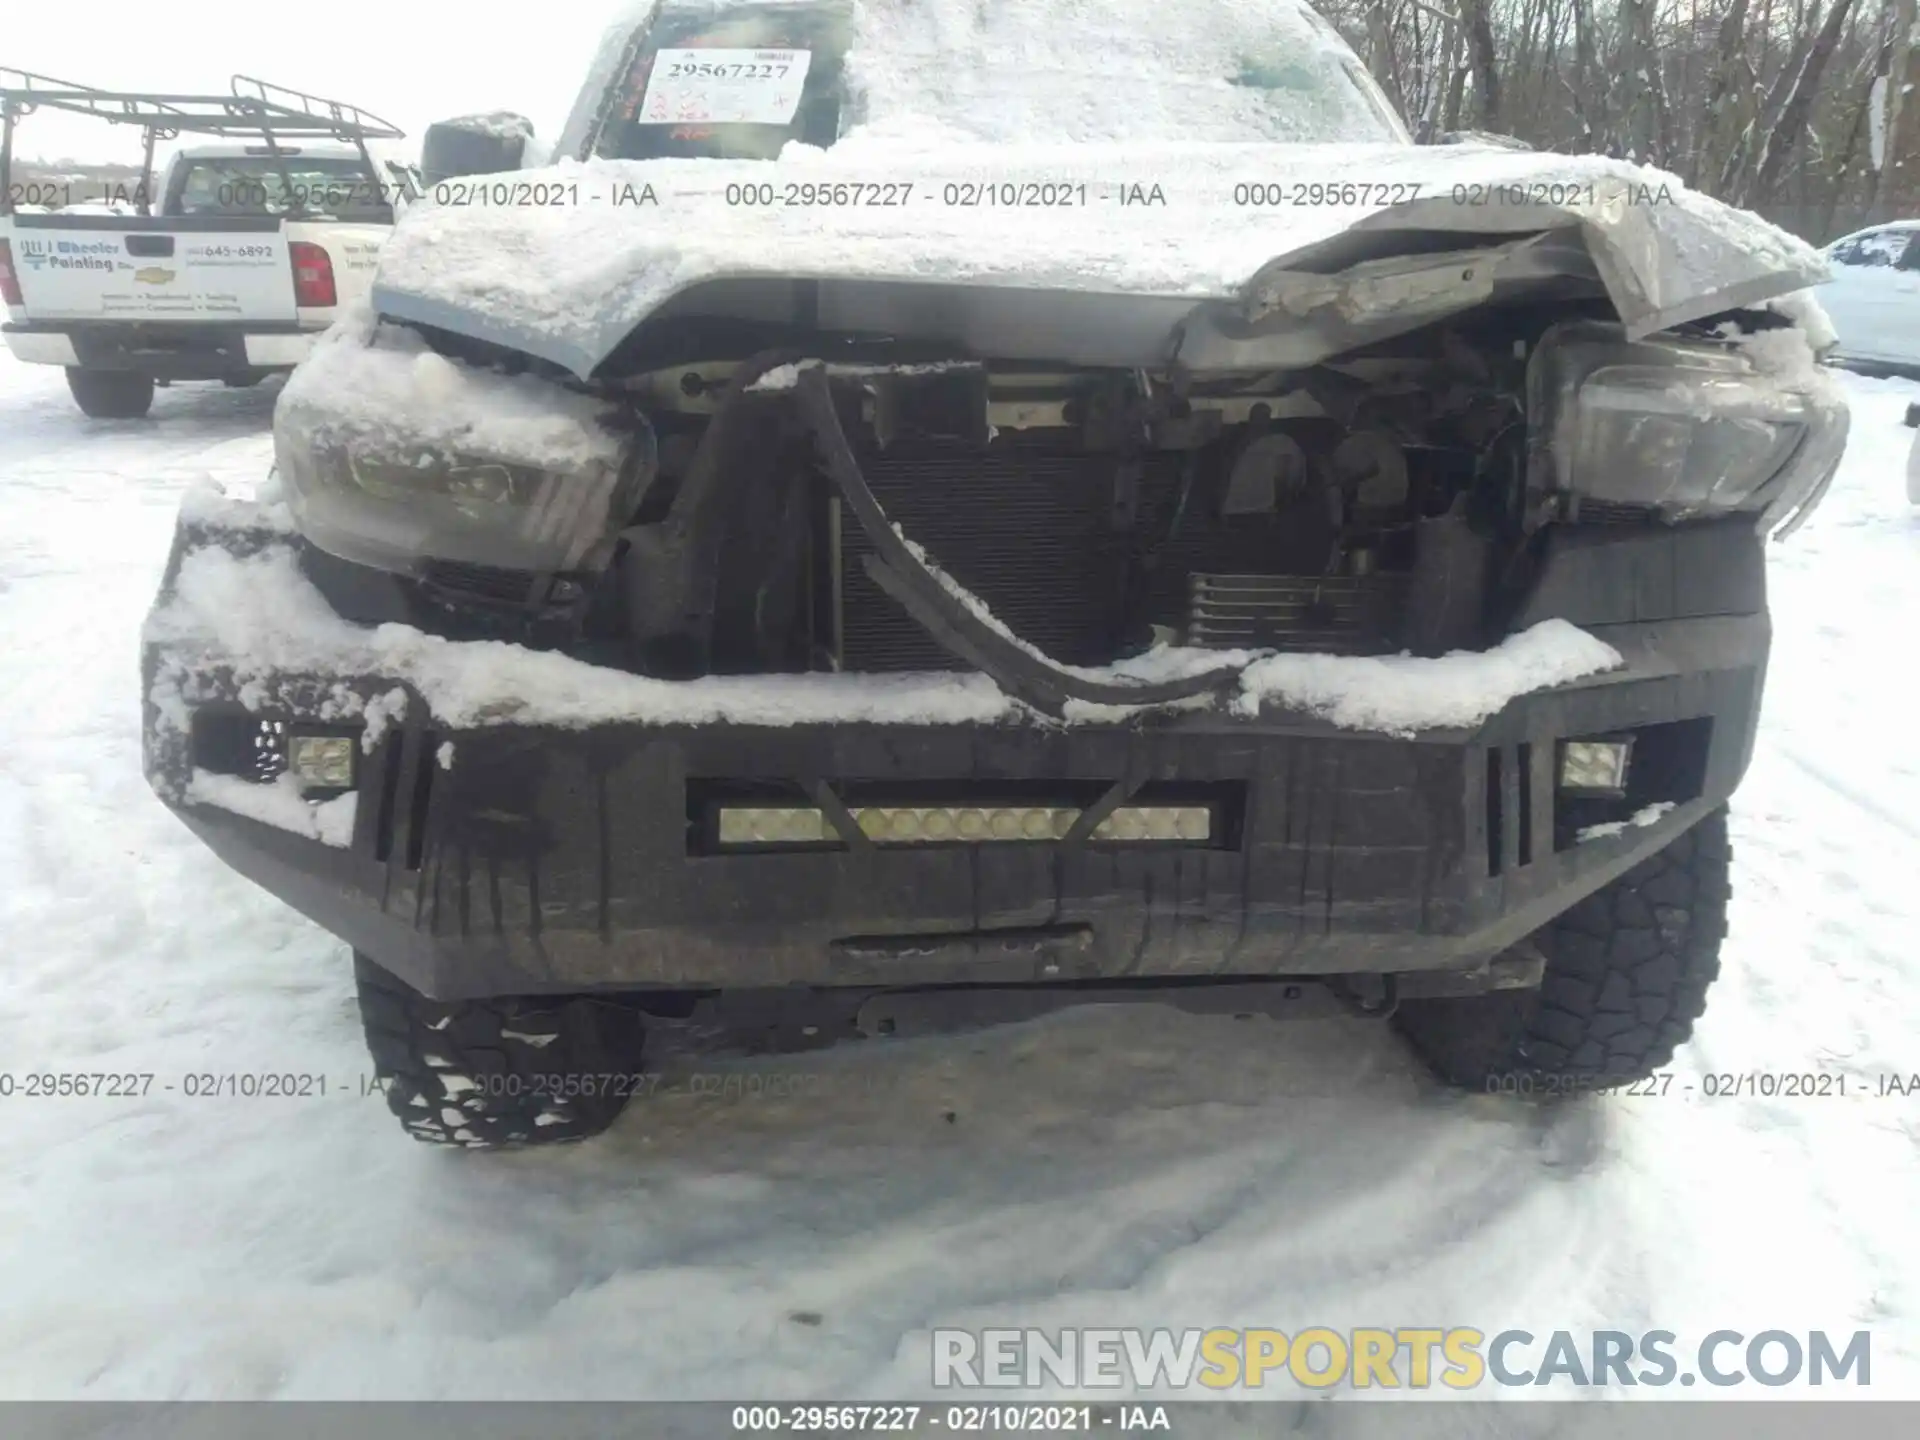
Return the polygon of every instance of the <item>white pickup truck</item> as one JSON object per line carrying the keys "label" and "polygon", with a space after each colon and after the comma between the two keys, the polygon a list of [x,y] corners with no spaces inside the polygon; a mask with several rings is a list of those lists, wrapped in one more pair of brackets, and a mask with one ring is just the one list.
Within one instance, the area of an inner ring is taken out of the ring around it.
{"label": "white pickup truck", "polygon": [[156,184],[144,182],[132,200],[139,214],[91,213],[123,206],[34,211],[9,206],[5,173],[0,173],[0,298],[7,308],[0,334],[17,359],[63,366],[76,403],[90,417],[131,418],[147,414],[157,385],[204,380],[242,386],[296,366],[338,311],[367,289],[396,210],[419,196],[418,171],[373,146],[402,132],[352,107],[238,77],[231,96],[102,93],[18,72],[0,72],[0,168],[15,119],[39,107],[74,111],[146,129],[149,178],[156,132],[220,137],[175,151]]}

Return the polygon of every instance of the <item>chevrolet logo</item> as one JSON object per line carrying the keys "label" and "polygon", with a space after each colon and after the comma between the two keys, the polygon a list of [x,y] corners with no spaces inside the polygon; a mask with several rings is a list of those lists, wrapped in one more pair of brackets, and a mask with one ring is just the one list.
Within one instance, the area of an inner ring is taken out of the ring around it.
{"label": "chevrolet logo", "polygon": [[141,269],[134,272],[133,278],[137,283],[160,285],[169,283],[175,278],[176,272],[167,268],[155,266]]}

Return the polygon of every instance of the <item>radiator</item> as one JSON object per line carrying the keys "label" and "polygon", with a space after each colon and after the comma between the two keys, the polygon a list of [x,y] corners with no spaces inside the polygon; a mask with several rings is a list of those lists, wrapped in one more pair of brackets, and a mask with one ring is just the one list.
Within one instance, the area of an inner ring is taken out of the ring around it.
{"label": "radiator", "polygon": [[[1332,541],[1322,507],[1310,502],[1282,516],[1215,521],[1198,492],[1180,509],[1185,457],[1172,453],[1142,456],[1136,485],[1116,485],[1116,457],[1072,452],[1044,435],[999,437],[986,451],[934,444],[859,455],[870,488],[890,519],[1018,636],[1064,664],[1105,665],[1146,640],[1145,624],[1161,626],[1209,645],[1242,645],[1256,628],[1265,646],[1368,653],[1385,648],[1399,594],[1398,577],[1371,576],[1334,584],[1324,605],[1301,598],[1325,564]],[[857,672],[965,668],[867,577],[861,562],[871,548],[856,522],[835,505],[828,518],[834,612],[826,628],[837,636],[841,668]],[[1134,609],[1129,636],[1129,586],[1144,599]]]}

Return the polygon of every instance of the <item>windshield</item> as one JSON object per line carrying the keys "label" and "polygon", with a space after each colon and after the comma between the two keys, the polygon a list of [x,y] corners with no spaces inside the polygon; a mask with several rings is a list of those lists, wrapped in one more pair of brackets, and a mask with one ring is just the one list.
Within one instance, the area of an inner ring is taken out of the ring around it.
{"label": "windshield", "polygon": [[852,136],[933,136],[961,143],[1125,142],[1408,142],[1407,131],[1378,87],[1329,25],[1295,0],[1077,0],[1069,6],[1053,0],[864,0],[857,8],[842,0],[665,0],[653,23],[628,50],[606,98],[592,154],[628,160],[670,155],[773,158],[790,139],[826,146]]}
{"label": "windshield", "polygon": [[297,210],[344,220],[390,222],[392,183],[377,186],[358,157],[285,155],[278,161],[268,155],[193,159],[185,162],[174,178],[166,206],[168,214],[228,216],[285,215]]}

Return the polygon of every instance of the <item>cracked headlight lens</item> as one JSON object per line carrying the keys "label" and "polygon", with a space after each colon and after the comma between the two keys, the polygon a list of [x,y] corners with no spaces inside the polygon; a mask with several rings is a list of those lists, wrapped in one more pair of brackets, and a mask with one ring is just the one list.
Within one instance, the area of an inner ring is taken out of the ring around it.
{"label": "cracked headlight lens", "polygon": [[628,520],[657,471],[657,446],[651,426],[631,415],[616,440],[609,431],[604,443],[553,447],[552,462],[528,463],[528,456],[477,453],[408,439],[391,425],[364,425],[312,400],[289,406],[284,398],[275,418],[275,456],[288,503],[303,535],[319,549],[351,562],[401,574],[414,574],[425,561],[449,562],[545,575],[591,569],[610,548],[613,536]]}
{"label": "cracked headlight lens", "polygon": [[1530,484],[1535,493],[1655,511],[1668,522],[1748,510],[1769,530],[1810,510],[1837,468],[1848,430],[1847,406],[1830,377],[1818,371],[1763,370],[1735,344],[1665,338],[1629,343],[1618,326],[1579,321],[1550,329],[1536,350],[1529,370]]}

